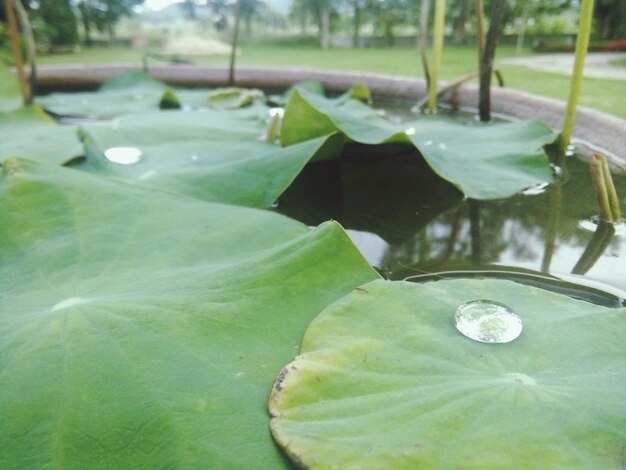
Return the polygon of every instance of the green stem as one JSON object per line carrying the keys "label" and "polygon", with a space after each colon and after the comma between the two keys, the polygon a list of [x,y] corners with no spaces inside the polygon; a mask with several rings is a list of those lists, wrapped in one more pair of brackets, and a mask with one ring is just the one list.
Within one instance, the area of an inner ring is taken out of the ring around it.
{"label": "green stem", "polygon": [[279,136],[282,119],[280,112],[275,112],[271,114],[266,135],[266,141],[270,143],[274,143]]}
{"label": "green stem", "polygon": [[23,100],[24,105],[30,104],[31,100],[31,96],[25,72],[21,48],[19,42],[19,37],[13,2],[13,0],[5,0],[4,4],[9,34],[13,48],[15,64]]}
{"label": "green stem", "polygon": [[484,28],[484,4],[483,0],[476,0],[476,17],[477,39],[478,61],[479,75],[481,74],[481,70],[483,57],[484,53],[485,37]]}
{"label": "green stem", "polygon": [[614,221],[619,221],[622,217],[619,199],[617,193],[606,157],[600,154],[596,154],[596,157],[601,161],[602,165],[603,175],[608,198],[611,212]]}
{"label": "green stem", "polygon": [[432,67],[429,86],[429,94],[428,107],[430,111],[435,111],[437,106],[437,82],[439,77],[443,47],[445,20],[445,11],[446,5],[445,0],[436,0],[433,36],[433,56]]}
{"label": "green stem", "polygon": [[602,161],[595,156],[594,156],[590,162],[590,167],[592,179],[600,212],[601,219],[608,222],[612,222],[613,218],[607,189],[604,174]]}
{"label": "green stem", "polygon": [[230,59],[229,70],[228,82],[229,86],[233,86],[235,82],[235,66],[237,49],[239,33],[239,29],[241,12],[241,0],[237,0],[235,7],[235,21],[232,42]]}
{"label": "green stem", "polygon": [[498,39],[501,32],[504,13],[505,0],[493,0],[491,8],[490,23],[485,43],[485,47],[481,62],[480,69],[479,100],[479,110],[480,120],[484,122],[491,120],[491,97],[490,92],[493,69],[493,63]]}
{"label": "green stem", "polygon": [[570,90],[564,121],[563,128],[560,137],[561,148],[564,150],[569,146],[571,140],[576,114],[576,109],[582,84],[584,65],[591,32],[594,0],[582,0],[577,40],[576,45],[575,61]]}

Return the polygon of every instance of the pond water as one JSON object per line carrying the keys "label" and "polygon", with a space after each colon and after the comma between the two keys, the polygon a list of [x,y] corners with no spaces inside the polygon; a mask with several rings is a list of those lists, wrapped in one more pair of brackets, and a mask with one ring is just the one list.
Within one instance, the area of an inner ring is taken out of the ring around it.
{"label": "pond water", "polygon": [[[626,230],[623,225],[615,227],[594,222],[598,210],[588,165],[589,150],[583,147],[567,158],[556,172],[560,175],[558,183],[550,186],[533,188],[509,199],[490,201],[467,200],[451,185],[436,177],[416,151],[400,146],[387,146],[378,150],[362,145],[349,145],[340,161],[310,164],[280,199],[275,210],[312,226],[330,219],[340,221],[368,261],[388,279],[420,281],[436,278],[477,276],[507,278],[557,291],[605,305],[622,306],[626,295]],[[626,196],[626,176],[623,169],[612,169],[619,196]]]}

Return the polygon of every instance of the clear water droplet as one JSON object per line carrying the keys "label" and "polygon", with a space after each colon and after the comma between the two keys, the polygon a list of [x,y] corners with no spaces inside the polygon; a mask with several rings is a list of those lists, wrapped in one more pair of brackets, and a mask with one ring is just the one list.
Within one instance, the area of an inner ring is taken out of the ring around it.
{"label": "clear water droplet", "polygon": [[433,141],[432,140],[428,140],[424,142],[424,145],[429,146],[433,145]]}
{"label": "clear water droplet", "polygon": [[142,158],[142,153],[140,149],[133,147],[113,147],[108,149],[104,153],[105,157],[111,162],[125,165],[129,165],[138,163]]}
{"label": "clear water droplet", "polygon": [[278,208],[280,203],[279,204],[279,200],[277,200],[273,202],[270,207],[272,208],[270,209],[276,209]]}
{"label": "clear water droplet", "polygon": [[196,161],[198,160],[198,156],[197,155],[193,155],[190,157],[192,161]]}
{"label": "clear water droplet", "polygon": [[522,192],[522,194],[528,196],[532,196],[542,194],[545,192],[549,184],[547,183],[540,183],[527,189]]}
{"label": "clear water droplet", "polygon": [[234,378],[238,380],[241,379],[244,375],[244,373],[243,372],[240,372],[236,373],[234,377],[236,377]]}
{"label": "clear water droplet", "polygon": [[487,343],[507,343],[513,341],[521,334],[523,326],[521,318],[517,315],[507,306],[501,303],[489,300],[476,300],[461,305],[457,310],[455,316],[456,328],[465,336],[476,341]]}
{"label": "clear water droplet", "polygon": [[447,148],[447,147],[445,143],[441,143],[440,142],[439,147],[442,150],[446,150]]}
{"label": "clear water droplet", "polygon": [[415,127],[409,127],[409,128],[405,130],[405,133],[410,136],[410,135],[414,135],[416,131]]}

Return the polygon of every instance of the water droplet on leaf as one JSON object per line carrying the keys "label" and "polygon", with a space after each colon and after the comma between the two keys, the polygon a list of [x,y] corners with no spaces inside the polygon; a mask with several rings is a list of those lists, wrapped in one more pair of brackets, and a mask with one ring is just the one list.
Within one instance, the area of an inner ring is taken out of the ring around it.
{"label": "water droplet on leaf", "polygon": [[456,328],[465,336],[476,341],[488,343],[507,343],[513,341],[521,334],[523,326],[521,318],[517,315],[507,306],[498,302],[487,300],[476,300],[464,304],[459,307],[455,315]]}
{"label": "water droplet on leaf", "polygon": [[87,302],[88,300],[78,297],[72,297],[74,298],[69,298],[62,301],[54,305],[51,309],[52,312],[58,311],[78,305],[82,304]]}
{"label": "water droplet on leaf", "polygon": [[108,149],[104,153],[105,157],[110,161],[114,163],[122,164],[126,165],[135,164],[142,160],[142,153],[140,149],[133,147],[113,147]]}

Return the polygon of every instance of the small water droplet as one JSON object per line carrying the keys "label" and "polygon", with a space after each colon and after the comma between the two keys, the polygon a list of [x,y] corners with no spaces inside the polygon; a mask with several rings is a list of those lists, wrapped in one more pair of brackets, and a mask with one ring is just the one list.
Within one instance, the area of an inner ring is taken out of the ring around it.
{"label": "small water droplet", "polygon": [[576,148],[573,144],[569,144],[571,145],[568,145],[565,151],[565,155],[568,157],[569,157],[573,156],[576,150]]}
{"label": "small water droplet", "polygon": [[140,149],[133,147],[113,147],[108,149],[104,153],[105,157],[111,162],[125,165],[135,164],[142,160],[142,153]]}
{"label": "small water droplet", "polygon": [[277,200],[273,202],[270,207],[272,208],[270,209],[276,209],[278,208],[280,203],[279,200]]}
{"label": "small water droplet", "polygon": [[540,183],[527,189],[522,192],[522,194],[528,196],[532,196],[542,194],[546,191],[546,188],[550,185],[547,183]]}
{"label": "small water droplet", "polygon": [[416,131],[415,127],[409,127],[409,128],[405,130],[405,133],[410,136],[410,135],[414,135]]}
{"label": "small water droplet", "polygon": [[196,161],[198,160],[198,156],[197,155],[193,155],[190,157],[192,161]]}
{"label": "small water droplet", "polygon": [[513,341],[521,334],[523,326],[521,318],[517,315],[507,306],[501,303],[489,300],[478,300],[465,303],[458,308],[455,315],[456,328],[465,336],[476,341],[487,343],[507,343]]}
{"label": "small water droplet", "polygon": [[433,145],[433,141],[432,140],[428,140],[424,142],[424,145],[429,146]]}
{"label": "small water droplet", "polygon": [[236,373],[234,377],[238,380],[239,379],[241,379],[244,375],[244,373],[243,372],[239,372],[237,373]]}
{"label": "small water droplet", "polygon": [[445,143],[441,143],[440,142],[439,147],[442,150],[446,150],[447,148],[447,147]]}

